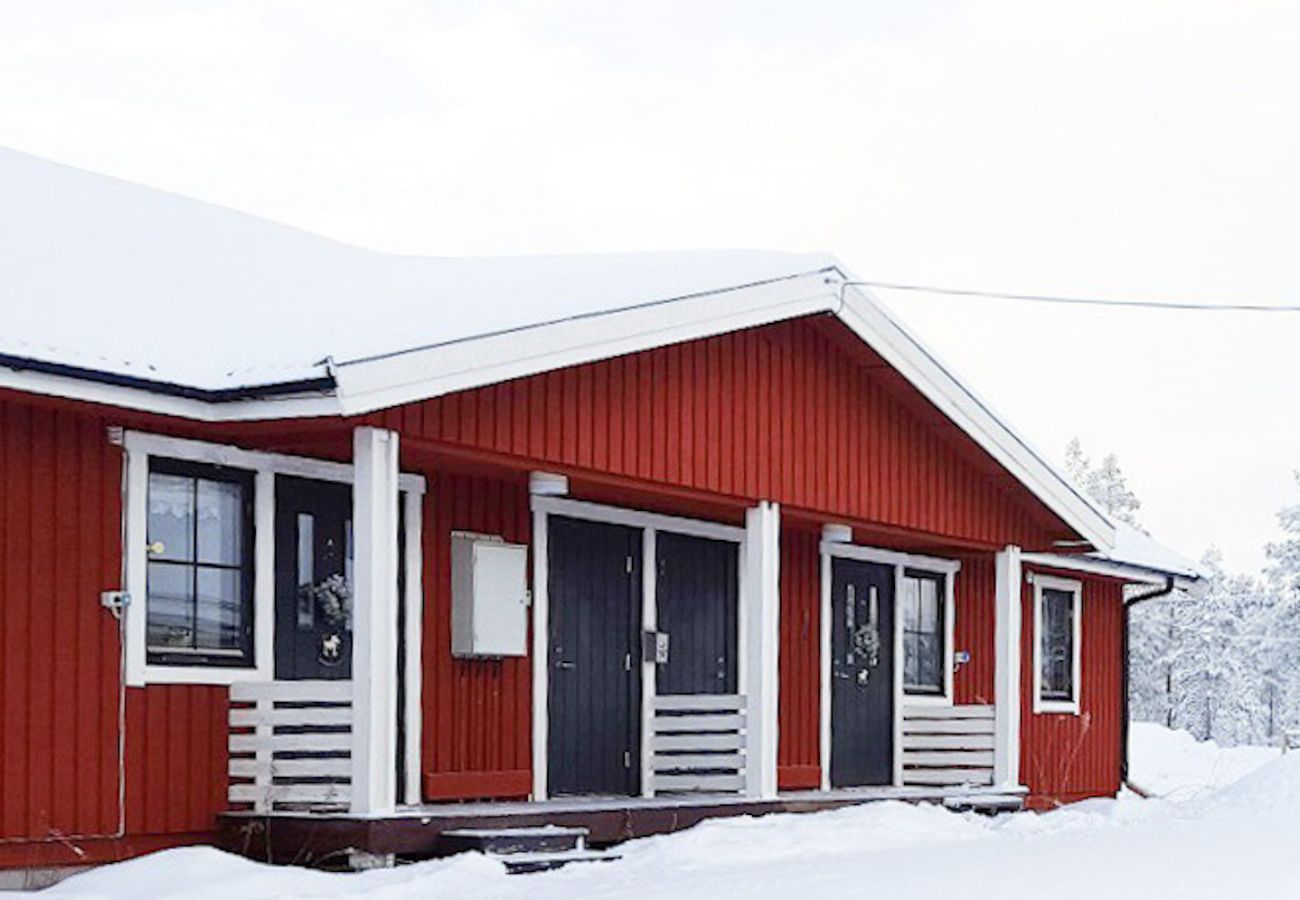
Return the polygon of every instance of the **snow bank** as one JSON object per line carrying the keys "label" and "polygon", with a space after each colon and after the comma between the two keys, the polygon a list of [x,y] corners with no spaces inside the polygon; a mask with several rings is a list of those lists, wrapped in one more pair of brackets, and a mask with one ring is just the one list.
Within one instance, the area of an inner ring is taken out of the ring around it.
{"label": "snow bank", "polygon": [[1300,897],[1300,875],[1289,865],[1300,824],[1300,752],[1279,758],[1275,751],[1197,745],[1189,736],[1145,725],[1135,730],[1134,764],[1151,782],[1188,790],[1187,798],[1092,800],[1045,814],[1022,813],[991,818],[893,802],[812,814],[714,820],[687,831],[628,843],[622,861],[525,876],[507,876],[499,865],[476,855],[358,874],[334,874],[265,866],[205,848],[175,850],[93,871],[51,889],[51,895],[79,900],[185,900],[366,897],[370,900],[482,897],[526,900],[732,898],[749,900],[872,896],[900,900],[957,896],[967,900],[1098,900],[1225,900],[1268,900]]}
{"label": "snow bank", "polygon": [[1169,729],[1156,724],[1139,722],[1132,724],[1130,732],[1130,781],[1145,791],[1161,797],[1173,799],[1188,799],[1231,784],[1247,774],[1276,759],[1281,751],[1277,748],[1244,746],[1240,747],[1222,748],[1213,741],[1198,741],[1186,731]]}

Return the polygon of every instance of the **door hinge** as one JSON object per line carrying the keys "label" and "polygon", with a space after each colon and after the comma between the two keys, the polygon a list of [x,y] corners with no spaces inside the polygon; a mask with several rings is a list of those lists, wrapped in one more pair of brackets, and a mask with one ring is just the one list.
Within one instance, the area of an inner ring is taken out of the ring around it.
{"label": "door hinge", "polygon": [[632,670],[631,657],[631,652],[625,654],[625,671],[629,672]]}
{"label": "door hinge", "polygon": [[626,555],[626,572],[629,574],[633,573],[634,569],[634,559],[632,555]]}

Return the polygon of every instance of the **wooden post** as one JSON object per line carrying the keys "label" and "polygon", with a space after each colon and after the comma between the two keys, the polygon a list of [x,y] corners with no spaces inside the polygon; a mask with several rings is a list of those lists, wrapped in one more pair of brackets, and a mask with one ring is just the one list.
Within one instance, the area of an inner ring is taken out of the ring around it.
{"label": "wooden post", "polygon": [[1021,592],[1022,572],[1020,547],[1009,545],[995,556],[995,659],[994,688],[995,702],[994,785],[1007,788],[1019,786],[1021,698],[1021,641],[1022,637]]}
{"label": "wooden post", "polygon": [[391,431],[362,426],[354,429],[354,471],[353,506],[355,573],[353,605],[353,653],[352,812],[362,814],[392,813],[396,804],[397,643],[398,599],[397,561],[399,500],[398,435]]}
{"label": "wooden post", "polygon": [[746,794],[751,797],[774,798],[777,792],[777,771],[779,612],[780,513],[778,505],[768,500],[746,511],[745,563],[742,624],[744,629],[745,651],[742,686],[747,699]]}

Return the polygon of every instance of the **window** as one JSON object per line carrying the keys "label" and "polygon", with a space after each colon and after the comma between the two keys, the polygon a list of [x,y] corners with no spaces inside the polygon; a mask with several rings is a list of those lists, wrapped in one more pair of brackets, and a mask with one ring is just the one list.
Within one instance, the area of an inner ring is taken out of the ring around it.
{"label": "window", "polygon": [[154,458],[150,461],[147,493],[146,578],[147,659],[150,664],[251,667],[253,654],[252,590],[253,586],[252,515],[253,473],[210,465]]}
{"label": "window", "polygon": [[1081,610],[1081,586],[1076,582],[1037,574],[1034,578],[1036,639],[1035,646],[1035,709],[1039,712],[1058,712],[1079,713]]}
{"label": "window", "polygon": [[904,686],[907,693],[942,695],[946,693],[946,588],[944,576],[909,569],[904,572],[901,582],[902,636],[904,660]]}

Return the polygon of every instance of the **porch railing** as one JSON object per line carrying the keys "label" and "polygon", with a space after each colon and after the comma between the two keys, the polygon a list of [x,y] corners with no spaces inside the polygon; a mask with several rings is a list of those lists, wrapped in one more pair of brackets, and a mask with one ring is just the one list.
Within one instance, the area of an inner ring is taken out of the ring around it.
{"label": "porch railing", "polygon": [[904,708],[902,746],[903,784],[925,786],[989,785],[993,782],[994,748],[995,744],[994,707],[990,705],[970,705],[944,706],[912,705]]}
{"label": "porch railing", "polygon": [[746,788],[746,698],[742,695],[661,695],[654,698],[653,734],[651,744],[651,794],[702,792],[717,793],[740,793]]}
{"label": "porch railing", "polygon": [[229,733],[229,801],[233,804],[250,804],[258,813],[282,809],[339,809],[349,805],[352,783],[352,681],[286,681],[232,684],[230,691]]}

